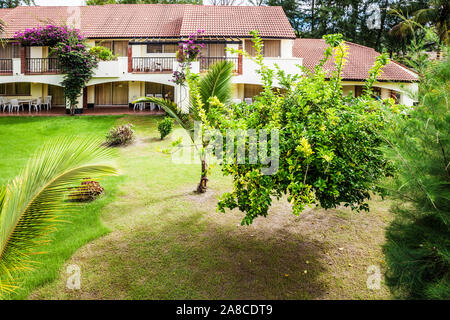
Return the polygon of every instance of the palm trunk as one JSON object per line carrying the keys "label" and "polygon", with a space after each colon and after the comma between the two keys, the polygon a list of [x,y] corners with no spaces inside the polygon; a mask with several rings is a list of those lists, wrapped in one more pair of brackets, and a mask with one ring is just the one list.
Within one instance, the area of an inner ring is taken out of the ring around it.
{"label": "palm trunk", "polygon": [[206,158],[205,156],[202,160],[202,173],[200,182],[197,188],[197,193],[205,193],[207,190],[207,181],[208,183],[207,175],[207,171],[208,167],[206,162]]}

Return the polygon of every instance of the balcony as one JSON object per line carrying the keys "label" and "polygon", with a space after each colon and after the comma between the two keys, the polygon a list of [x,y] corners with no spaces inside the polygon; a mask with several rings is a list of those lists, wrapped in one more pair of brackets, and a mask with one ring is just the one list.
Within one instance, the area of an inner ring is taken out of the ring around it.
{"label": "balcony", "polygon": [[[293,75],[296,74],[301,74],[301,70],[297,67],[303,65],[303,60],[300,58],[280,58],[264,57],[263,64],[275,71],[276,65],[287,74]],[[253,84],[260,85],[262,80],[261,75],[256,71],[260,70],[260,66],[253,60],[249,58],[243,58],[243,74],[239,77],[238,81],[242,83]]]}
{"label": "balcony", "polygon": [[234,73],[239,73],[239,58],[237,57],[202,57],[199,59],[200,65],[200,72],[204,72],[208,70],[212,65],[220,61],[230,61],[234,63]]}
{"label": "balcony", "polygon": [[57,58],[26,58],[25,61],[25,74],[58,74],[60,71],[59,63]]}
{"label": "balcony", "polygon": [[11,59],[0,59],[0,75],[11,75],[13,72],[13,60]]}
{"label": "balcony", "polygon": [[116,78],[120,77],[124,75],[128,72],[127,68],[128,68],[128,57],[120,57],[115,60],[109,61],[99,61],[98,66],[94,72],[93,78]]}
{"label": "balcony", "polygon": [[176,61],[176,57],[133,57],[132,60],[132,73],[170,73],[173,71]]}

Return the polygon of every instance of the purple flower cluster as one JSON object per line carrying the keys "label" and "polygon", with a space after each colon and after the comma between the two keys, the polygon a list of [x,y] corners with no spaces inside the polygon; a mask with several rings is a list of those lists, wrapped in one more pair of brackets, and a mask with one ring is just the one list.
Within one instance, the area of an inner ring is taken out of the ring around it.
{"label": "purple flower cluster", "polygon": [[172,82],[178,85],[182,85],[184,84],[186,80],[186,76],[184,72],[180,71],[174,71],[173,74],[171,82]]}
{"label": "purple flower cluster", "polygon": [[181,64],[181,71],[173,71],[173,77],[170,81],[174,83],[179,85],[183,85],[186,81],[186,74],[185,72],[186,68],[190,67],[190,63],[198,59],[201,55],[201,49],[205,48],[205,44],[198,41],[200,36],[206,31],[204,30],[198,30],[197,33],[190,34],[187,40],[183,41],[180,45],[176,54],[177,61]]}
{"label": "purple flower cluster", "polygon": [[187,40],[183,41],[180,45],[177,54],[177,61],[181,63],[195,61],[201,54],[201,49],[205,47],[205,43],[198,43],[198,39],[206,30],[198,30],[197,33],[190,34]]}
{"label": "purple flower cluster", "polygon": [[14,39],[19,42],[23,46],[53,46],[60,42],[67,43],[72,39],[82,42],[85,39],[78,29],[73,29],[67,26],[46,25],[34,28],[29,28],[22,32],[15,32]]}

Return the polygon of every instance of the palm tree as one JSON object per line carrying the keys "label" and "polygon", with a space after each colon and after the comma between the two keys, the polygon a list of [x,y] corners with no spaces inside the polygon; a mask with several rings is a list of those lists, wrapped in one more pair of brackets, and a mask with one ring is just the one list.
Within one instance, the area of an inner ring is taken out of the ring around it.
{"label": "palm tree", "polygon": [[34,263],[32,257],[35,253],[36,248],[46,242],[46,236],[55,230],[55,226],[62,216],[71,212],[75,205],[73,201],[68,201],[67,195],[71,187],[76,185],[86,177],[93,179],[104,176],[116,174],[116,170],[105,162],[111,158],[112,154],[109,148],[100,147],[100,142],[93,140],[84,140],[69,138],[63,138],[52,141],[40,148],[28,162],[23,171],[13,180],[5,186],[0,186],[0,297],[18,288],[17,284],[24,272],[32,269]]}
{"label": "palm tree", "polygon": [[[145,97],[140,98],[132,103],[147,102],[152,102],[161,106],[166,112],[170,116],[181,126],[187,131],[194,145],[195,145],[194,128],[194,122],[202,122],[201,112],[205,113],[207,117],[212,107],[209,102],[210,98],[215,97],[222,103],[226,104],[230,102],[232,92],[231,87],[231,81],[234,68],[233,62],[227,61],[220,61],[210,67],[207,73],[201,77],[198,81],[192,81],[189,86],[190,92],[190,97],[189,101],[188,112],[184,112],[181,106],[169,100],[159,98]],[[202,148],[200,154],[200,158],[202,166],[201,179],[197,189],[197,193],[204,193],[207,189],[207,174],[208,168],[206,156],[206,148],[210,142],[202,138]]]}
{"label": "palm tree", "polygon": [[[394,35],[398,35],[403,37],[408,35],[412,32],[416,25],[425,25],[430,24],[434,25],[438,34],[441,44],[448,44],[448,40],[450,13],[450,2],[447,0],[430,0],[425,8],[413,4],[409,7],[400,9],[400,11],[412,12],[412,18],[413,26],[411,22],[406,20],[394,26],[390,32]],[[394,13],[400,13],[394,10]]]}

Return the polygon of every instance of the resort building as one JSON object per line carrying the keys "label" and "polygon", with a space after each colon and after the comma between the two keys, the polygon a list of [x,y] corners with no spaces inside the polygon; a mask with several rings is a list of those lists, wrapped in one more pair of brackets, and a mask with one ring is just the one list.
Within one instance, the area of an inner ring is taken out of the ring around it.
{"label": "resort building", "polygon": [[[61,85],[63,77],[60,73],[57,59],[51,56],[49,47],[19,47],[13,43],[14,34],[26,29],[49,24],[68,25],[81,29],[87,39],[89,46],[101,45],[110,49],[119,57],[112,61],[101,61],[93,77],[84,90],[76,113],[82,113],[85,108],[118,107],[129,107],[132,101],[138,97],[150,95],[181,101],[187,96],[187,91],[171,82],[173,72],[178,66],[175,57],[179,42],[198,30],[203,29],[202,42],[206,45],[198,62],[194,67],[200,73],[206,71],[212,63],[222,60],[234,61],[235,67],[233,81],[233,100],[238,101],[249,101],[261,91],[261,84],[256,65],[251,59],[228,52],[225,48],[243,49],[254,55],[250,31],[257,30],[264,41],[264,51],[265,63],[270,66],[277,65],[288,73],[300,73],[299,66],[313,67],[323,55],[325,44],[323,40],[313,39],[298,39],[281,7],[227,6],[211,6],[175,4],[137,4],[70,7],[19,7],[12,9],[0,9],[0,19],[5,23],[5,30],[2,36],[4,43],[0,50],[0,96],[4,99],[16,99],[25,101],[51,96],[52,107],[65,107],[64,89]],[[409,97],[408,92],[417,90],[417,74],[392,61],[385,69],[383,74],[375,85],[380,97],[394,97],[401,103],[411,105],[415,102]],[[344,70],[345,94],[359,95],[364,81],[378,53],[369,48],[349,43],[350,49],[349,61]]]}

